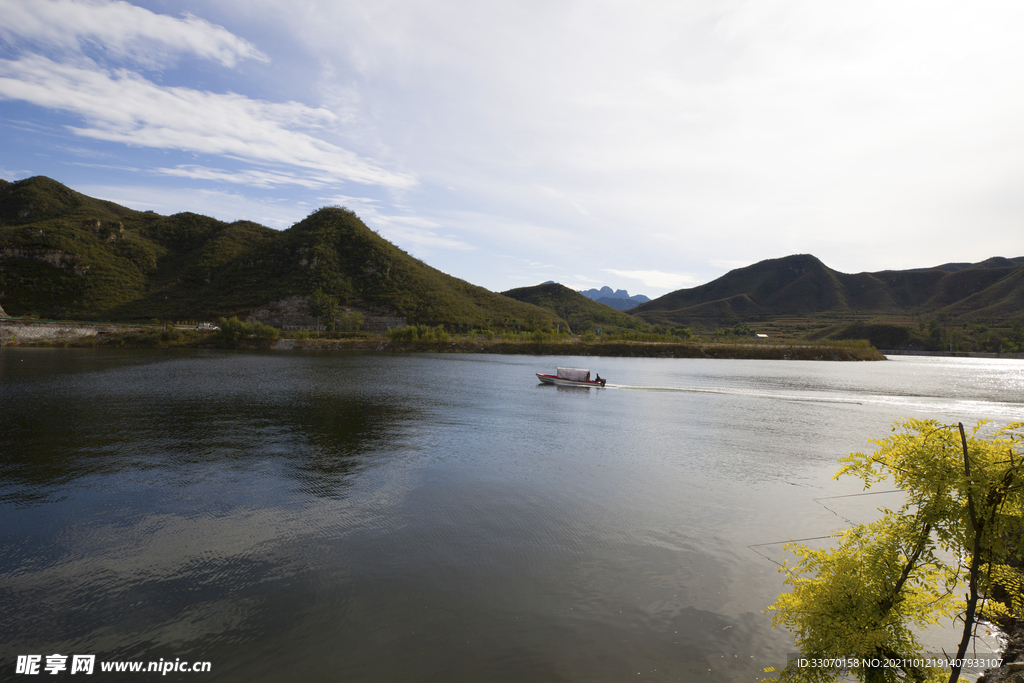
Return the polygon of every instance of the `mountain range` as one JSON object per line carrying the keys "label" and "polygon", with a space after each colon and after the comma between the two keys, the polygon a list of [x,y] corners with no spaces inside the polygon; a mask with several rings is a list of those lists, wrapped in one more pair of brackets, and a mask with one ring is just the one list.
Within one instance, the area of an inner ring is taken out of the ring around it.
{"label": "mountain range", "polygon": [[162,216],[87,197],[43,176],[14,182],[0,181],[0,303],[11,316],[119,321],[200,319],[209,320],[222,316],[251,315],[278,326],[290,317],[302,319],[304,298],[319,289],[337,299],[346,308],[360,312],[370,328],[406,324],[444,325],[450,330],[492,327],[503,329],[549,328],[565,322],[549,310],[508,298],[443,273],[410,256],[365,226],[354,213],[341,207],[321,208],[287,230],[279,231],[246,221],[227,223],[191,213]]}
{"label": "mountain range", "polygon": [[629,310],[642,303],[650,301],[647,296],[640,294],[630,296],[626,290],[612,290],[609,286],[604,286],[599,289],[580,290],[579,293],[590,299],[609,306],[618,310]]}
{"label": "mountain range", "polygon": [[591,300],[582,293],[557,283],[549,282],[540,285],[518,288],[504,292],[503,295],[523,302],[533,304],[551,310],[568,322],[571,331],[576,334],[595,331],[599,328],[604,330],[627,329],[642,331],[649,327],[647,323],[620,310],[600,302]]}
{"label": "mountain range", "polygon": [[942,317],[976,321],[1001,321],[1024,315],[1024,257],[1009,258],[995,257],[975,264],[957,263],[929,268],[847,274],[831,269],[813,255],[802,254],[764,261],[734,270],[711,282],[694,288],[678,290],[638,306],[629,313],[654,324],[698,324],[721,325],[768,320],[780,316],[818,316],[822,315],[868,317]]}
{"label": "mountain range", "polygon": [[[1024,315],[1024,257],[994,257],[979,263],[949,263],[934,267],[852,274],[838,272],[808,253],[767,260],[732,271],[702,286],[678,290],[652,300],[608,287],[581,293],[553,283],[495,293],[445,274],[412,257],[368,228],[354,213],[342,207],[321,208],[287,230],[277,231],[248,221],[224,222],[191,213],[163,216],[84,196],[47,177],[35,177],[11,183],[0,179],[0,307],[12,316],[118,321],[202,319],[246,314],[278,327],[303,316],[305,297],[319,290],[337,299],[344,309],[361,312],[370,329],[406,324],[444,325],[450,329],[550,329],[564,324],[577,333],[600,327],[606,330],[707,329],[748,325],[762,326],[781,319],[818,321],[821,327],[853,322],[895,322],[905,326],[929,320],[1007,327]],[[608,302],[640,302],[625,314]]]}

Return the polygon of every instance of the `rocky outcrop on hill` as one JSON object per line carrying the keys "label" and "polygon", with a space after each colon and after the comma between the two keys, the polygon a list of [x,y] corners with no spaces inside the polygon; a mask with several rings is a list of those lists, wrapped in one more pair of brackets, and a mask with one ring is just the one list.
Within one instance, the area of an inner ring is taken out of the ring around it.
{"label": "rocky outcrop on hill", "polygon": [[[257,322],[282,329],[317,329],[317,320],[307,313],[307,297],[303,295],[294,295],[253,309],[247,319],[249,323]],[[363,303],[358,305],[344,306],[338,311],[343,315],[353,312],[363,315],[361,329],[381,332],[393,327],[404,327],[408,322],[406,318],[398,315],[395,311],[382,306]]]}
{"label": "rocky outcrop on hill", "polygon": [[90,267],[79,265],[77,257],[62,250],[42,247],[8,248],[0,249],[0,257],[30,259],[47,264],[60,269],[73,272],[77,276],[84,276],[88,271]]}

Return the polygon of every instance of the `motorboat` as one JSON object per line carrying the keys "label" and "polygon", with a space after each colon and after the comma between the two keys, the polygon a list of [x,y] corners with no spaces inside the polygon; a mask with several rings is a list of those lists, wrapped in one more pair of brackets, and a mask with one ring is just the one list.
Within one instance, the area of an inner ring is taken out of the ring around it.
{"label": "motorboat", "polygon": [[542,383],[563,386],[594,387],[600,388],[605,386],[607,380],[600,378],[599,374],[592,380],[590,370],[585,369],[557,367],[555,375],[540,373],[536,373],[538,380]]}

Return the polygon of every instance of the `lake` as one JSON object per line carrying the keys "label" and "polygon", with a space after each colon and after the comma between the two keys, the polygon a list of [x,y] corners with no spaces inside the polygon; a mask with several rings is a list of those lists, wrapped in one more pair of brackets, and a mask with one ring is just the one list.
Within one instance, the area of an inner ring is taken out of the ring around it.
{"label": "lake", "polygon": [[[904,357],[872,363],[291,352],[162,351],[4,348],[0,352],[0,606],[2,678],[13,677],[18,656],[95,655],[97,675],[101,662],[209,662],[209,674],[170,672],[165,680],[525,681],[756,680],[764,666],[783,666],[793,642],[762,612],[784,588],[777,566],[784,540],[822,536],[852,521],[869,521],[879,505],[899,506],[898,494],[835,498],[862,491],[856,480],[831,480],[842,455],[874,449],[867,438],[884,438],[899,417],[926,417],[948,422],[1024,420],[1024,362],[1017,360]],[[534,374],[560,366],[587,367],[609,380],[605,390],[538,385]]]}

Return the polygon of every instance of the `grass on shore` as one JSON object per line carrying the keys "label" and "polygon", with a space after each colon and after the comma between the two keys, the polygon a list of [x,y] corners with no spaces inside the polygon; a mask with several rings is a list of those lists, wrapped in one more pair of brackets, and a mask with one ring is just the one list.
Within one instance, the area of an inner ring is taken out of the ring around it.
{"label": "grass on shore", "polygon": [[[490,337],[474,334],[438,334],[415,339],[406,339],[360,333],[345,333],[328,335],[291,334],[286,337],[289,348],[349,351],[479,353],[629,357],[842,360],[881,360],[885,357],[864,340],[845,341],[819,340],[812,342],[769,343],[753,340],[665,342],[614,340],[594,341],[566,336],[539,338],[532,335]],[[216,331],[172,329],[164,330],[139,330],[57,340],[19,342],[23,346],[86,348],[226,348],[271,349],[278,340],[278,335],[260,334],[261,330],[232,330],[230,325],[227,330]]]}

